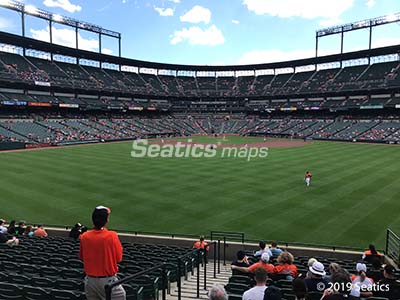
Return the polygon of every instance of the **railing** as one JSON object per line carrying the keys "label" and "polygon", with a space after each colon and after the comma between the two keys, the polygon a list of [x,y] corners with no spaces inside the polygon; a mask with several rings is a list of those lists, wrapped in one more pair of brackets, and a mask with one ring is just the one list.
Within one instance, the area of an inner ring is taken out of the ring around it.
{"label": "railing", "polygon": [[[291,247],[306,247],[319,248],[331,250],[335,251],[338,250],[363,251],[365,250],[364,248],[351,246],[345,246],[325,244],[308,243],[296,242],[277,240],[279,245],[285,245],[286,248]],[[120,233],[131,234],[135,236],[142,235],[149,235],[162,237],[177,238],[183,238],[198,239],[198,235],[191,234],[175,233],[158,232],[142,231],[134,231],[119,229],[112,229]],[[44,224],[45,227],[52,228],[66,229],[67,230],[73,227],[70,225],[64,225]],[[243,242],[240,238],[239,242],[244,243],[257,243],[263,238],[257,239],[247,239],[243,238],[244,240]],[[44,223],[38,222],[28,222],[34,224],[42,224]],[[272,240],[264,240],[269,244]],[[227,237],[226,240],[235,241]],[[210,238],[209,236],[205,239]],[[238,241],[236,238],[236,242]],[[223,240],[223,238],[220,239]]]}
{"label": "railing", "polygon": [[[210,237],[211,241],[217,240],[218,241],[217,245],[217,250],[218,254],[217,258],[218,262],[218,275],[220,272],[220,245],[222,239],[223,241],[223,261],[224,267],[226,264],[226,256],[227,240],[234,241],[238,241],[244,244],[245,240],[245,234],[241,232],[216,231],[211,231],[210,233]],[[215,249],[214,251],[214,258],[215,256]]]}
{"label": "railing", "polygon": [[388,227],[387,231],[386,240],[386,255],[393,259],[396,264],[400,264],[400,237],[396,234],[390,229]]}
{"label": "railing", "polygon": [[[197,266],[196,264],[197,270],[197,288],[196,292],[197,294],[197,298],[200,298],[200,263],[202,260],[202,253],[200,249],[195,249],[177,258],[177,284],[178,296],[178,300],[181,300],[181,266],[184,261],[185,258],[192,256],[197,255]],[[206,264],[204,264],[204,289],[206,289]]]}
{"label": "railing", "polygon": [[162,287],[163,287],[162,292],[162,300],[166,300],[166,293],[167,277],[166,264],[162,264],[151,268],[137,273],[114,282],[110,284],[106,284],[105,286],[106,300],[111,300],[112,293],[112,289],[116,286],[131,281],[136,278],[149,273],[153,271],[159,270],[161,267]]}

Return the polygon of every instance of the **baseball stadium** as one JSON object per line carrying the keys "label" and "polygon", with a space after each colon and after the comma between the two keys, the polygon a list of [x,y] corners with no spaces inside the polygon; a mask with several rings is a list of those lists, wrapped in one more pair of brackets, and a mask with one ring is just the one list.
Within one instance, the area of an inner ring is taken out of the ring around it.
{"label": "baseball stadium", "polygon": [[[246,298],[246,293],[259,284],[257,277],[248,276],[253,264],[269,263],[272,267],[263,286],[265,290],[278,291],[281,299],[400,299],[400,236],[400,44],[371,48],[372,32],[390,25],[400,25],[400,13],[329,27],[315,31],[315,57],[255,64],[217,65],[195,65],[154,62],[121,55],[121,33],[11,0],[0,1],[0,12],[11,11],[22,21],[22,34],[0,30],[0,164],[1,192],[0,299],[123,299],[111,296],[121,283],[129,300],[161,299],[259,300],[253,297]],[[107,229],[117,232],[123,249],[123,258],[118,264],[118,281],[105,285],[105,298],[89,296],[84,278],[90,277],[82,251],[83,236],[92,231],[93,208],[102,210],[104,205],[110,217]],[[331,284],[344,273],[377,278],[373,284],[389,282],[390,292],[356,291],[352,282],[351,293],[335,298],[323,289],[313,290],[306,280],[322,280],[322,273],[330,276]],[[25,23],[32,18],[69,27],[76,33],[76,48],[53,43],[51,29],[49,41],[32,38],[25,33]],[[345,35],[358,30],[369,31],[369,48],[344,52]],[[77,45],[80,30],[99,35],[99,51],[82,50]],[[341,49],[337,54],[319,55],[320,40],[332,35],[340,37]],[[102,54],[102,38],[116,39],[119,54]],[[302,298],[296,294],[296,280],[305,281],[308,293]],[[241,275],[231,268],[231,262],[247,263]],[[296,273],[281,273],[283,265],[295,266]],[[73,229],[80,233],[74,238],[70,236]],[[342,270],[336,275],[332,263]],[[38,229],[46,234],[35,236]]]}

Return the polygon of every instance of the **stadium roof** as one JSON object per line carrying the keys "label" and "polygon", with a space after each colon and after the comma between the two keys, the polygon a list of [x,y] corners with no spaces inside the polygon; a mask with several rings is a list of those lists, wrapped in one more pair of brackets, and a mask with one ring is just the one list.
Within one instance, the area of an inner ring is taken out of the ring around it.
{"label": "stadium roof", "polygon": [[132,59],[102,54],[89,51],[76,49],[59,45],[52,44],[34,39],[28,38],[13,34],[4,32],[0,32],[0,43],[17,46],[22,48],[38,50],[50,53],[109,63],[120,65],[133,66],[141,68],[147,68],[183,71],[242,71],[287,68],[311,65],[371,57],[400,53],[400,45],[391,46],[380,48],[351,52],[343,54],[338,54],[283,62],[279,62],[262,64],[240,65],[208,66],[210,65],[187,65],[159,63]]}

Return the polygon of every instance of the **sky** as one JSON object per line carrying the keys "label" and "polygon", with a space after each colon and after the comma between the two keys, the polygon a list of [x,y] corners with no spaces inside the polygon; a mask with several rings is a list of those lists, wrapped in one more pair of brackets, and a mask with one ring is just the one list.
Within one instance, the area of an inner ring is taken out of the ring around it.
{"label": "sky", "polygon": [[[392,14],[400,11],[400,0],[23,0],[24,4],[30,9],[39,8],[57,15],[65,16],[95,24],[122,34],[122,56],[129,58],[156,62],[201,65],[231,65],[275,62],[315,56],[315,31],[327,27]],[[372,46],[377,47],[400,44],[400,22],[389,25],[377,27],[373,30]],[[49,24],[45,21],[29,16],[26,20],[25,30],[27,36],[42,40],[49,41]],[[344,52],[353,51],[368,48],[369,30],[359,30],[345,35],[344,42]],[[21,34],[20,16],[15,12],[0,7],[0,30],[14,33]],[[69,27],[62,25],[53,25],[54,43],[75,47],[75,32]],[[320,56],[340,52],[340,35],[323,37],[319,42]],[[79,35],[79,44],[81,49],[98,51],[98,37],[94,34],[80,30]],[[115,39],[104,37],[102,41],[102,53],[118,55],[118,43]]]}

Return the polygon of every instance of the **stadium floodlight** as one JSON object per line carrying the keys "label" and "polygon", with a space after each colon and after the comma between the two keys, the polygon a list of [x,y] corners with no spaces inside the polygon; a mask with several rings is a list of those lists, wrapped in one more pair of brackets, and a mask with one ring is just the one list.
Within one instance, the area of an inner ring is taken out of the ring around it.
{"label": "stadium floodlight", "polygon": [[9,0],[0,0],[0,5],[3,6],[7,6],[7,7],[11,6],[11,1]]}
{"label": "stadium floodlight", "polygon": [[56,22],[61,23],[64,21],[64,17],[58,14],[53,14],[52,16],[52,20]]}
{"label": "stadium floodlight", "polygon": [[392,22],[399,21],[400,19],[400,14],[391,14],[387,16],[386,15],[385,20],[388,22]]}
{"label": "stadium floodlight", "polygon": [[38,15],[38,13],[39,13],[37,8],[35,6],[31,5],[25,5],[24,8],[24,12],[28,13],[26,14],[34,15]]}

